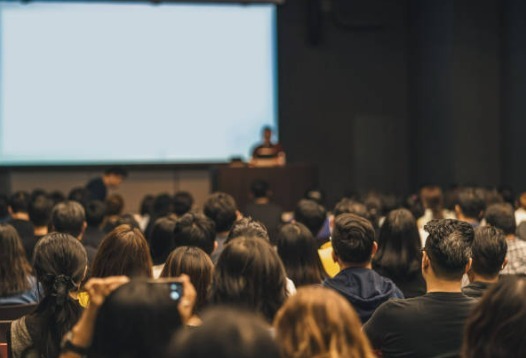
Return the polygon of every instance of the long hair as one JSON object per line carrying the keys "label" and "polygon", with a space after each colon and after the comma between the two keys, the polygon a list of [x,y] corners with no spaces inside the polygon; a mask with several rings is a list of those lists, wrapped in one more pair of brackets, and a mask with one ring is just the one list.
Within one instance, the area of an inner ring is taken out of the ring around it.
{"label": "long hair", "polygon": [[20,238],[16,230],[11,225],[5,224],[0,224],[0,297],[5,297],[21,293],[30,289],[30,277],[32,269],[28,261]]}
{"label": "long hair", "polygon": [[361,322],[356,313],[347,300],[337,293],[329,289],[317,286],[299,288],[297,293],[289,298],[277,314],[274,322],[275,336],[281,351],[283,358],[370,358],[374,357],[369,343],[361,328]]}
{"label": "long hair", "polygon": [[417,226],[415,219],[409,210],[405,209],[398,209],[390,212],[382,225],[378,239],[378,249],[376,254],[373,259],[373,268],[388,277],[402,280],[409,279],[420,271],[421,259],[421,242]]}
{"label": "long hair", "polygon": [[425,209],[430,209],[432,213],[432,219],[443,219],[444,217],[443,213],[444,207],[444,203],[443,194],[441,188],[437,186],[424,186],[420,191],[420,195],[423,205]]}
{"label": "long hair", "polygon": [[59,344],[65,333],[70,330],[80,317],[81,308],[77,301],[70,297],[70,292],[77,290],[86,273],[87,265],[87,257],[86,250],[78,240],[69,234],[55,232],[47,235],[40,239],[35,248],[34,257],[34,267],[37,278],[43,289],[44,297],[33,313],[27,316],[26,325],[33,342],[35,351],[39,352],[40,357],[57,357],[59,353]]}
{"label": "long hair", "polygon": [[127,358],[162,357],[172,335],[183,323],[177,306],[179,302],[171,298],[169,286],[163,283],[153,283],[140,279],[136,279],[118,288],[107,297],[100,308],[96,319],[92,343],[88,357],[93,358]]}
{"label": "long hair", "polygon": [[268,322],[272,321],[275,314],[287,297],[286,284],[286,273],[280,258],[268,241],[255,237],[239,237],[234,239],[226,245],[218,260],[215,268],[210,297],[212,304],[237,305],[262,315]]}
{"label": "long hair", "polygon": [[284,265],[288,277],[294,282],[297,287],[312,284],[319,284],[328,276],[324,269],[317,251],[317,244],[316,240],[309,229],[304,225],[300,223],[287,224],[280,228],[277,237],[277,251]]}
{"label": "long hair", "polygon": [[214,267],[211,259],[204,251],[196,247],[186,246],[182,246],[173,251],[168,258],[160,276],[164,278],[171,277],[176,277],[185,274],[189,276],[191,282],[195,288],[197,294],[195,308],[195,312],[199,312],[206,304],[208,293],[212,280],[212,276]]}
{"label": "long hair", "polygon": [[120,225],[111,231],[102,241],[93,262],[91,276],[94,277],[106,277],[110,276],[123,275],[131,277],[141,277],[152,278],[152,261],[147,243],[141,231],[128,225]]}
{"label": "long hair", "polygon": [[462,348],[462,358],[492,358],[496,357],[517,358],[526,356],[526,343],[524,339],[526,332],[526,280],[519,278],[511,277],[500,280],[496,285],[489,289],[471,313],[466,323]]}

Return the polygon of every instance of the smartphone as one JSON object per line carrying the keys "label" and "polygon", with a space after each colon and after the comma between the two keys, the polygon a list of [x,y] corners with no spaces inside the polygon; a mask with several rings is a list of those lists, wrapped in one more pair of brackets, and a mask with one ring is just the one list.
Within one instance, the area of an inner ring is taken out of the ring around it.
{"label": "smartphone", "polygon": [[159,278],[161,279],[156,279],[148,280],[148,283],[153,284],[160,285],[164,285],[168,287],[169,295],[170,299],[177,302],[180,300],[183,295],[183,284],[175,279],[167,278]]}

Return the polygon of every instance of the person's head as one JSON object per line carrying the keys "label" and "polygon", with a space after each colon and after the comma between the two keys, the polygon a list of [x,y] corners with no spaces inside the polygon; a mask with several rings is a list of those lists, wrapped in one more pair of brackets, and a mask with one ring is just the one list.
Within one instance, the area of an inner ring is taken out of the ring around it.
{"label": "person's head", "polygon": [[335,206],[333,212],[335,218],[342,214],[346,213],[350,214],[354,214],[361,217],[371,221],[371,216],[366,206],[360,202],[347,198],[342,198]]}
{"label": "person's head", "polygon": [[265,181],[260,179],[257,179],[251,183],[250,190],[251,193],[253,197],[257,199],[259,198],[263,198],[268,197],[269,193],[269,186],[268,182]]}
{"label": "person's head", "polygon": [[11,212],[12,213],[16,214],[17,213],[28,213],[29,206],[30,202],[30,196],[28,192],[24,191],[18,191],[16,192],[10,196],[8,203],[9,208]]}
{"label": "person's head", "polygon": [[94,277],[103,277],[123,275],[130,277],[141,277],[152,278],[152,262],[148,245],[143,235],[139,229],[130,227],[129,225],[121,225],[110,232],[102,241],[93,262],[91,276]]}
{"label": "person's head", "polygon": [[370,263],[372,257],[375,253],[377,248],[375,241],[375,233],[372,224],[367,220],[359,216],[352,214],[342,214],[336,217],[332,236],[333,256],[340,262],[344,264],[362,265],[364,266]]}
{"label": "person's head", "polygon": [[52,201],[54,205],[53,206],[57,204],[66,200],[64,193],[58,190],[54,190],[56,191],[52,191],[49,195],[49,197]]}
{"label": "person's head", "polygon": [[173,231],[175,247],[188,246],[193,246],[201,249],[209,255],[212,253],[215,247],[215,225],[213,221],[204,215],[195,213],[187,213],[176,220],[175,226]]}
{"label": "person's head", "polygon": [[108,222],[104,227],[105,231],[108,232],[112,231],[114,229],[119,226],[123,225],[127,225],[135,229],[141,230],[140,229],[140,227],[138,223],[135,219],[134,215],[130,214],[131,213],[128,213],[117,216],[114,220]]}
{"label": "person's head", "polygon": [[398,209],[390,212],[386,217],[379,234],[378,241],[378,249],[373,259],[373,267],[381,268],[385,271],[389,272],[392,276],[403,279],[408,276],[414,275],[420,271],[421,261],[421,241],[416,221],[410,211],[406,209]]}
{"label": "person's head", "polygon": [[252,313],[237,309],[222,307],[218,307],[208,310],[202,317],[202,325],[190,330],[180,330],[173,339],[167,357],[176,358],[211,357],[220,358],[262,358],[279,357],[279,351],[267,325],[258,317]]}
{"label": "person's head", "polygon": [[174,236],[175,220],[169,217],[166,217],[155,220],[150,237],[150,247],[153,263],[154,265],[158,265],[164,263],[171,252],[175,247]]}
{"label": "person's head", "polygon": [[520,208],[525,209],[526,209],[526,192],[524,192],[519,196],[518,203]]}
{"label": "person's head", "polygon": [[192,208],[194,202],[194,198],[189,192],[185,191],[179,191],[174,194],[173,201],[173,211],[177,216],[181,216],[189,212]]}
{"label": "person's head", "polygon": [[7,224],[0,223],[0,297],[4,297],[9,296],[26,291],[30,288],[29,280],[29,276],[32,272],[32,268],[27,259],[22,242],[15,228]]}
{"label": "person's head", "polygon": [[488,290],[471,313],[467,320],[464,333],[464,338],[461,353],[462,358],[491,358],[496,357],[519,358],[526,356],[526,342],[524,338],[526,331],[526,280],[519,278],[511,277],[500,281],[494,286]]}
{"label": "person's head", "polygon": [[77,202],[83,206],[84,208],[88,202],[90,198],[90,194],[89,190],[84,187],[76,187],[71,190],[68,195],[68,200]]}
{"label": "person's head", "polygon": [[221,192],[217,192],[210,195],[206,201],[203,210],[205,215],[214,221],[216,233],[223,233],[228,232],[237,218],[237,206],[235,200],[231,195]]}
{"label": "person's head", "polygon": [[506,236],[510,235],[514,235],[516,231],[516,222],[513,207],[509,204],[505,203],[491,204],[486,210],[485,217],[487,224],[491,225],[497,228],[502,230]]}
{"label": "person's head", "polygon": [[240,306],[262,315],[267,321],[271,322],[275,314],[287,297],[286,284],[286,274],[282,263],[277,253],[268,241],[257,238],[251,238],[239,237],[226,244],[219,258],[215,268],[211,291],[211,303]]}
{"label": "person's head", "polygon": [[106,186],[112,188],[116,188],[128,177],[128,173],[126,169],[122,167],[118,166],[112,166],[114,167],[110,167],[105,170],[103,176],[103,180]]}
{"label": "person's head", "polygon": [[107,216],[114,216],[121,215],[124,207],[124,200],[122,196],[118,194],[112,194],[107,197],[105,201],[106,211],[105,211]]}
{"label": "person's head", "polygon": [[153,207],[153,212],[155,217],[161,217],[166,216],[172,213],[173,209],[173,202],[172,198],[169,194],[165,193],[161,193],[156,196],[154,200]]}
{"label": "person's head", "polygon": [[312,286],[298,289],[297,293],[289,298],[279,311],[274,321],[275,336],[283,358],[337,357],[374,358],[369,342],[361,329],[361,321],[347,300],[333,290],[321,287]]}
{"label": "person's head", "polygon": [[437,186],[430,185],[428,186],[424,186],[420,191],[420,197],[422,201],[424,208],[432,211],[434,219],[439,219],[443,218],[443,214],[444,204],[443,194],[441,188]]}
{"label": "person's head", "polygon": [[85,248],[78,240],[69,234],[55,232],[46,235],[37,242],[34,251],[33,264],[35,273],[43,292],[43,297],[36,310],[26,318],[26,325],[36,350],[44,357],[56,357],[59,353],[59,344],[65,333],[70,330],[80,317],[81,308],[77,301],[70,296],[72,292],[77,291],[87,272],[87,256]]}
{"label": "person's head", "polygon": [[308,228],[300,223],[291,223],[283,226],[279,229],[277,237],[277,251],[284,265],[288,277],[294,282],[297,287],[312,284],[320,284],[323,279],[327,277],[319,256],[317,251],[318,246],[316,240]]}
{"label": "person's head", "polygon": [[140,207],[140,215],[143,216],[152,216],[154,213],[153,207],[154,205],[155,198],[153,195],[149,194],[150,195],[145,195],[141,202]]}
{"label": "person's head", "polygon": [[9,215],[9,209],[8,199],[7,195],[3,194],[0,193],[0,220],[7,218]]}
{"label": "person's head", "polygon": [[484,195],[482,191],[474,188],[464,188],[459,190],[458,195],[458,203],[455,207],[455,211],[457,214],[457,218],[464,218],[479,221],[483,216],[486,205]]}
{"label": "person's head", "polygon": [[51,222],[53,230],[57,232],[69,234],[77,238],[81,238],[86,225],[85,220],[85,211],[81,204],[75,201],[69,201],[69,200],[57,204],[53,207],[51,215]]}
{"label": "person's head", "polygon": [[474,237],[474,231],[472,226],[468,223],[451,219],[444,219],[438,220],[434,219],[424,226],[424,230],[429,234],[425,246],[422,261],[422,271],[426,281],[431,272],[435,278],[448,281],[460,281],[462,277],[469,269],[471,260],[471,247]]}
{"label": "person's head", "polygon": [[327,213],[325,208],[316,202],[312,200],[306,199],[301,199],[294,210],[294,220],[303,224],[309,229],[314,236],[318,234],[323,226],[325,221],[327,218]]}
{"label": "person's head", "polygon": [[29,210],[29,217],[31,221],[35,227],[45,227],[49,225],[51,217],[51,212],[53,207],[53,203],[47,196],[43,195],[39,195],[30,203]]}
{"label": "person's head", "polygon": [[272,136],[272,128],[268,126],[265,126],[262,131],[263,142],[267,144],[271,142]]}
{"label": "person's head", "polygon": [[106,214],[106,208],[105,204],[101,201],[97,200],[93,200],[87,203],[85,210],[86,210],[86,221],[88,226],[93,227],[99,227],[102,223]]}
{"label": "person's head", "polygon": [[471,270],[467,274],[471,276],[474,274],[488,280],[496,279],[506,263],[507,245],[505,235],[501,230],[491,226],[484,226],[475,229],[473,242],[471,246],[471,251],[472,263]]}
{"label": "person's head", "polygon": [[163,357],[167,346],[174,332],[182,326],[182,321],[178,308],[178,301],[172,299],[169,286],[164,283],[155,283],[144,280],[132,280],[114,291],[107,297],[98,312],[93,333],[93,341],[88,353],[88,357],[121,358]]}
{"label": "person's head", "polygon": [[233,224],[228,234],[226,242],[228,242],[235,238],[243,236],[246,237],[255,237],[270,241],[268,231],[264,225],[260,222],[253,219],[249,217],[244,217]]}
{"label": "person's head", "polygon": [[325,193],[321,188],[317,187],[312,187],[305,191],[303,198],[305,199],[312,200],[319,204],[323,206],[325,201]]}
{"label": "person's head", "polygon": [[195,288],[197,294],[195,307],[195,311],[198,312],[206,305],[208,293],[212,280],[214,266],[209,256],[202,250],[197,247],[183,246],[176,249],[169,255],[165,265],[161,274],[162,278],[175,277],[185,274],[189,276],[191,282]]}

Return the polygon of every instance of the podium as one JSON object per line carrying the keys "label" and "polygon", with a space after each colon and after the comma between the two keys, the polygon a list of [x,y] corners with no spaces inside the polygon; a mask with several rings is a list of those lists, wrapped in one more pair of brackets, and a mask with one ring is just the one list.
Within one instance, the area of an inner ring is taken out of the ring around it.
{"label": "podium", "polygon": [[304,195],[307,190],[317,187],[318,183],[318,170],[314,165],[304,164],[292,164],[280,167],[240,167],[220,166],[212,168],[212,190],[226,192],[234,197],[240,210],[243,211],[246,206],[250,201],[250,186],[253,181],[259,179],[268,182],[271,190],[273,194],[272,201],[278,204],[286,211],[292,211],[297,203]]}

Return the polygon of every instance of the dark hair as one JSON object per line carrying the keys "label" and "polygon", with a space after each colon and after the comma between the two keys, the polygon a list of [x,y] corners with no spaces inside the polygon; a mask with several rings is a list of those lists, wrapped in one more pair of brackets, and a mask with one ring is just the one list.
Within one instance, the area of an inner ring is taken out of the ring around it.
{"label": "dark hair", "polygon": [[444,200],[442,190],[439,186],[429,185],[423,187],[420,191],[420,197],[422,201],[423,205],[425,209],[429,209],[432,211],[433,219],[443,219]]}
{"label": "dark hair", "polygon": [[93,337],[93,342],[90,348],[88,356],[100,358],[126,358],[163,357],[167,346],[174,332],[182,326],[182,320],[177,306],[179,302],[173,300],[170,295],[170,289],[168,284],[148,282],[144,280],[133,280],[118,288],[107,297],[100,308],[96,319]]}
{"label": "dark hair", "polygon": [[70,191],[68,196],[68,200],[77,202],[83,206],[84,208],[88,202],[90,197],[90,193],[88,189],[84,187],[77,187],[75,188],[74,188]]}
{"label": "dark hair", "polygon": [[437,277],[449,280],[460,280],[464,274],[466,266],[471,256],[471,247],[474,237],[474,231],[472,226],[468,223],[451,219],[444,219],[438,220],[434,219],[424,226],[424,230],[429,233],[425,246],[425,252],[429,258],[434,272]]}
{"label": "dark hair", "polygon": [[58,203],[66,200],[66,198],[64,194],[61,191],[55,190],[56,191],[52,191],[49,195],[50,200],[51,199],[55,206]]}
{"label": "dark hair", "polygon": [[5,218],[9,216],[8,206],[9,206],[8,202],[8,198],[7,195],[3,194],[0,193],[0,219]]}
{"label": "dark hair", "polygon": [[344,213],[353,214],[361,217],[371,221],[371,216],[366,206],[360,202],[347,198],[342,198],[336,205],[333,212],[335,218]]}
{"label": "dark hair", "polygon": [[122,212],[124,207],[124,200],[122,196],[118,194],[112,194],[107,197],[105,201],[106,211],[106,215],[109,216],[119,215],[123,213]]}
{"label": "dark hair", "polygon": [[284,265],[288,277],[294,282],[297,287],[306,285],[319,284],[328,276],[323,266],[317,250],[318,246],[316,240],[308,228],[300,223],[291,223],[282,226],[278,232],[277,239],[277,251]]}
{"label": "dark hair", "polygon": [[282,263],[277,253],[268,241],[256,238],[239,237],[226,244],[219,258],[215,268],[211,291],[211,303],[240,306],[258,313],[264,316],[266,320],[270,322],[287,297],[286,284],[286,274]]}
{"label": "dark hair", "polygon": [[102,201],[98,200],[93,200],[88,202],[85,209],[86,211],[86,221],[89,227],[96,227],[100,226],[103,221],[106,214],[106,206]]}
{"label": "dark hair", "polygon": [[269,241],[269,235],[268,231],[264,225],[260,222],[253,219],[249,217],[244,217],[233,224],[229,232],[225,244],[235,238],[243,236],[248,237],[255,237],[263,239]]}
{"label": "dark hair", "polygon": [[26,291],[30,288],[30,283],[29,279],[31,275],[32,268],[27,259],[22,242],[15,228],[10,225],[4,223],[0,223],[0,297],[5,297]]}
{"label": "dark hair", "polygon": [[496,277],[499,273],[501,269],[507,253],[507,244],[505,236],[501,230],[491,226],[486,226],[482,227],[478,227],[474,232],[474,239],[471,246],[472,258],[472,264],[471,269],[477,274],[489,279]]}
{"label": "dark hair", "polygon": [[372,264],[374,269],[381,270],[384,275],[390,278],[407,279],[421,271],[421,241],[416,221],[410,211],[406,209],[398,209],[390,212],[387,216],[380,230],[378,241],[378,250],[373,259]]}
{"label": "dark hair", "polygon": [[208,197],[204,205],[204,214],[214,221],[216,233],[229,231],[231,227],[237,218],[237,207],[234,198],[228,194],[220,192],[216,192]]}
{"label": "dark hair", "polygon": [[128,225],[121,225],[113,230],[102,240],[92,265],[92,277],[106,277],[110,276],[123,275],[131,277],[152,277],[152,262],[148,245],[141,231]]}
{"label": "dark hair", "polygon": [[260,358],[279,357],[279,351],[267,325],[252,313],[219,306],[208,311],[203,316],[203,324],[191,330],[182,330],[178,332],[171,345],[167,356],[171,358],[186,358],[203,357],[226,358]]}
{"label": "dark hair", "polygon": [[18,191],[13,194],[9,197],[8,204],[11,209],[14,213],[22,212],[27,213],[29,208],[30,200],[30,196],[28,192],[24,191]]}
{"label": "dark hair", "polygon": [[142,200],[140,206],[140,215],[144,216],[147,215],[152,216],[154,212],[153,207],[155,199],[154,195],[149,194],[151,195],[145,195]]}
{"label": "dark hair", "polygon": [[188,246],[194,246],[200,248],[209,255],[211,254],[214,249],[215,241],[215,226],[213,221],[202,214],[192,213],[185,214],[176,221],[174,231],[174,239],[175,247]]}
{"label": "dark hair", "polygon": [[458,204],[464,216],[468,218],[476,219],[478,221],[482,218],[486,205],[483,192],[480,190],[473,188],[464,188],[458,191]]}
{"label": "dark hair", "polygon": [[269,185],[266,181],[259,179],[257,179],[251,183],[250,190],[252,194],[255,198],[260,198],[267,197],[269,189]]}
{"label": "dark hair", "polygon": [[51,222],[54,230],[62,233],[66,233],[78,238],[82,232],[85,220],[85,211],[81,204],[75,201],[65,201],[55,205],[52,210],[51,217]]}
{"label": "dark hair", "polygon": [[53,203],[47,196],[43,195],[38,195],[30,204],[28,213],[30,219],[34,226],[39,227],[48,226],[51,218],[51,212],[53,207]]}
{"label": "dark hair", "polygon": [[173,202],[172,198],[169,194],[165,193],[164,193],[157,195],[154,200],[153,207],[154,216],[158,218],[159,217],[166,216],[173,212]]}
{"label": "dark hair", "polygon": [[195,312],[199,312],[206,304],[209,290],[212,280],[213,271],[214,267],[211,258],[204,251],[197,247],[183,246],[176,249],[170,254],[162,271],[160,277],[176,277],[185,274],[189,276],[191,282],[195,288],[197,294],[195,307],[194,308]]}
{"label": "dark hair", "polygon": [[186,191],[180,191],[176,192],[173,198],[173,209],[174,213],[178,216],[181,216],[190,211],[194,202],[193,196],[188,192]]}
{"label": "dark hair", "polygon": [[128,176],[128,172],[124,167],[118,166],[114,166],[107,168],[104,172],[105,175],[113,175],[120,176],[123,178],[127,178]]}
{"label": "dark hair", "polygon": [[526,331],[526,282],[522,278],[510,277],[500,281],[488,290],[469,316],[466,323],[462,348],[462,358],[489,358],[498,357],[517,358],[526,356],[526,342],[524,338]]}
{"label": "dark hair", "polygon": [[[106,224],[102,226],[104,226],[104,231],[108,233],[115,229],[117,227],[123,225],[127,225],[135,229],[141,230],[140,229],[140,227],[134,216],[132,214],[126,213],[128,214],[123,214],[118,216],[116,219],[112,220],[108,220]],[[152,223],[152,229],[153,227],[153,221]]]}
{"label": "dark hair", "polygon": [[325,194],[323,190],[317,187],[312,187],[305,191],[303,198],[306,199],[314,201],[322,206],[325,200]]}
{"label": "dark hair", "polygon": [[367,220],[354,214],[342,214],[336,217],[332,237],[332,244],[334,252],[343,262],[350,263],[367,263],[371,258],[375,234],[372,224]]}
{"label": "dark hair", "polygon": [[487,224],[494,226],[499,229],[503,230],[505,235],[510,235],[515,234],[516,228],[516,222],[513,208],[510,204],[504,203],[499,203],[497,204],[493,204],[488,207],[486,211],[485,216]]}
{"label": "dark hair", "polygon": [[81,313],[81,308],[77,301],[71,298],[69,292],[77,290],[85,275],[87,263],[86,250],[78,240],[69,234],[55,232],[47,235],[40,239],[34,249],[34,267],[37,278],[44,292],[44,297],[34,312],[27,316],[26,323],[34,347],[41,357],[55,357],[59,355],[59,344],[65,333],[70,330],[80,317]]}
{"label": "dark hair", "polygon": [[164,217],[156,220],[153,226],[150,241],[150,247],[153,263],[155,265],[159,265],[165,262],[168,256],[175,247],[174,236],[175,220],[169,217]]}
{"label": "dark hair", "polygon": [[305,225],[312,233],[315,237],[317,235],[323,226],[327,217],[327,213],[324,207],[312,200],[306,199],[301,199],[294,210],[294,217],[295,221],[299,222]]}

